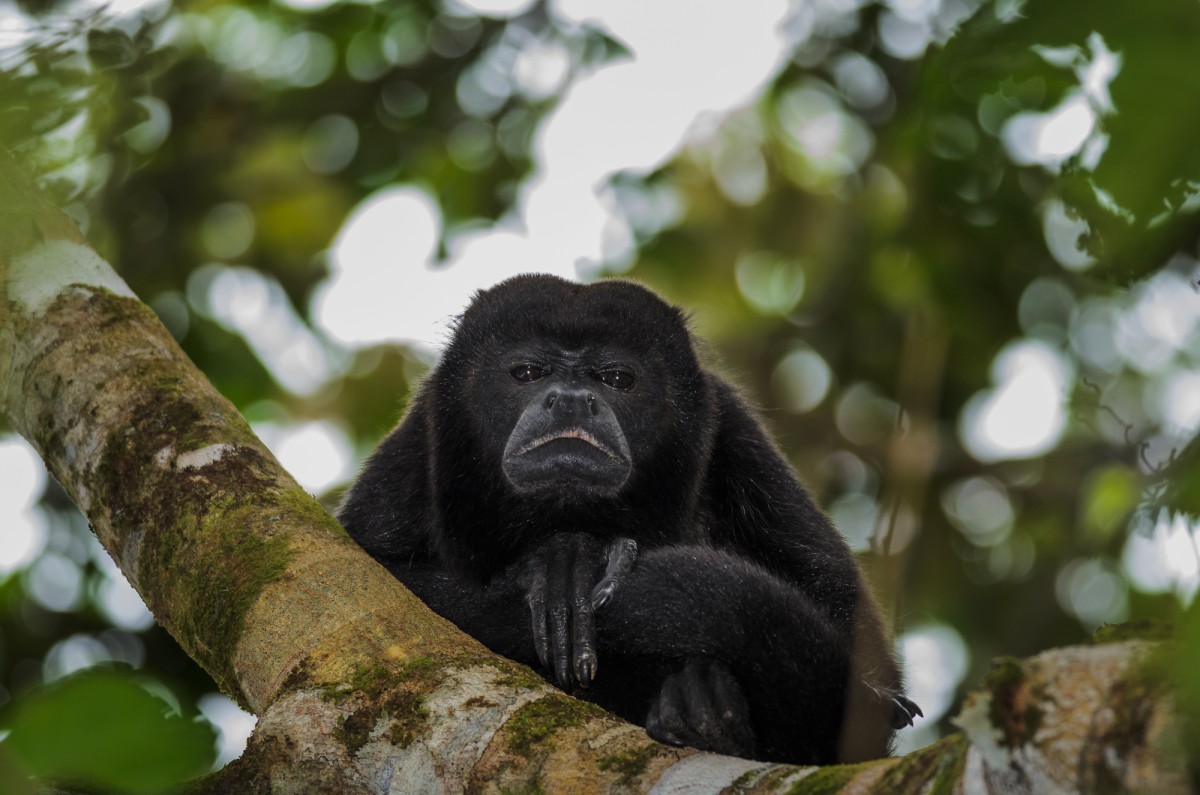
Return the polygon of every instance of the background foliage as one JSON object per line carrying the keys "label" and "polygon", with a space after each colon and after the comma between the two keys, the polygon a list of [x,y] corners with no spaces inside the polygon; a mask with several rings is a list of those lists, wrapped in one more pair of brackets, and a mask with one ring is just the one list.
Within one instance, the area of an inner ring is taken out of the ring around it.
{"label": "background foliage", "polygon": [[[1184,624],[1191,647],[1200,642],[1192,601],[1198,584],[1200,377],[1200,154],[1191,137],[1200,125],[1200,76],[1194,66],[1200,7],[1189,0],[976,3],[971,0],[823,0],[782,9],[783,57],[737,108],[701,115],[684,142],[651,166],[624,168],[600,186],[622,236],[580,274],[627,273],[692,309],[713,361],[744,387],[793,461],[862,555],[902,636],[914,687],[931,718],[904,742],[919,745],[950,729],[955,700],[986,671],[990,659],[1081,641],[1100,623],[1148,617]],[[83,3],[27,1],[0,16],[0,142],[19,156],[140,296],[153,306],[201,369],[278,446],[305,428],[357,461],[396,420],[434,352],[414,342],[347,343],[316,319],[317,298],[334,269],[336,237],[359,203],[391,185],[417,186],[440,212],[434,259],[446,262],[474,231],[512,223],[539,161],[540,131],[573,83],[632,54],[615,30],[566,3],[355,2],[142,4],[131,14]],[[6,749],[48,776],[86,774],[42,768],[22,740],[45,683],[91,666],[131,665],[168,712],[194,717],[199,702],[236,747],[237,730],[207,677],[140,613],[60,489],[33,476],[28,492],[0,492],[0,519],[14,527],[0,580],[0,721],[14,731]],[[662,24],[686,37],[692,11],[664,4]],[[273,355],[270,339],[308,341],[299,359]],[[344,466],[317,495],[332,506],[352,469]],[[1200,706],[1200,678],[1178,659],[1181,685]],[[733,37],[710,57],[732,65],[747,56]],[[423,294],[390,295],[397,316],[422,304]],[[5,464],[29,471],[28,456],[10,439]],[[145,783],[116,781],[111,786],[145,792]],[[680,92],[699,88],[680,71]],[[550,56],[521,66],[534,49]]]}

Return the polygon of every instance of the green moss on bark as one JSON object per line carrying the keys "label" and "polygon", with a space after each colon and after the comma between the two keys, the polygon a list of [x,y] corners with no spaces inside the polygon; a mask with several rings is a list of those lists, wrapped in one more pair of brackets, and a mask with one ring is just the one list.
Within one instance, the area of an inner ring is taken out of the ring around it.
{"label": "green moss on bark", "polygon": [[879,763],[874,761],[854,764],[825,766],[818,768],[808,775],[793,784],[788,791],[788,795],[831,795],[838,792],[851,780],[865,770]]}
{"label": "green moss on bark", "polygon": [[547,682],[527,667],[506,659],[490,656],[484,657],[476,655],[473,663],[484,665],[494,668],[501,674],[496,681],[497,686],[512,687],[532,690],[545,686]]}
{"label": "green moss on bark", "polygon": [[619,783],[626,785],[632,785],[636,779],[644,773],[649,762],[659,749],[657,745],[649,744],[642,747],[607,756],[601,757],[596,764],[601,771],[612,771],[619,775]]}
{"label": "green moss on bark", "polygon": [[516,711],[504,726],[506,747],[511,753],[528,758],[538,746],[563,729],[581,725],[591,719],[607,715],[602,708],[588,702],[572,699],[562,695],[552,694],[524,705]]}
{"label": "green moss on bark", "polygon": [[[880,792],[898,795],[916,795],[927,792],[931,795],[949,795],[955,782],[961,775],[969,742],[962,734],[951,736],[901,758],[883,774],[875,788]],[[932,781],[931,789],[926,789]]]}
{"label": "green moss on bark", "polygon": [[425,728],[429,714],[424,705],[424,697],[444,681],[443,670],[448,663],[429,657],[419,657],[398,665],[377,662],[357,667],[344,685],[327,685],[321,689],[321,698],[334,703],[350,705],[353,709],[340,719],[334,735],[353,756],[370,740],[371,733],[383,719],[391,720],[384,732],[388,741],[400,748],[407,748]]}
{"label": "green moss on bark", "polygon": [[[288,539],[278,529],[284,526],[346,537],[338,524],[281,471],[234,408],[209,390],[182,357],[171,356],[175,344],[145,305],[100,289],[89,288],[60,295],[63,313],[82,312],[85,318],[62,342],[85,367],[98,368],[113,349],[133,351],[109,379],[120,379],[129,391],[119,396],[99,393],[88,400],[112,410],[117,396],[125,424],[104,438],[98,463],[85,475],[87,493],[108,510],[111,528],[102,539],[132,578],[158,618],[225,690],[246,704],[231,663],[247,615],[265,586],[283,577],[293,556]],[[58,414],[51,428],[59,440],[67,438],[71,420]],[[64,444],[63,455],[68,464],[77,453]],[[60,386],[69,396],[69,383]]]}
{"label": "green moss on bark", "polygon": [[1027,674],[1019,660],[1009,657],[996,659],[983,685],[991,692],[989,717],[991,724],[1002,731],[1002,744],[1008,748],[1015,748],[1032,741],[1044,718],[1044,711],[1039,702],[1048,697],[1043,688],[1031,688],[1027,686]]}
{"label": "green moss on bark", "polygon": [[499,788],[500,795],[548,795],[542,784],[535,782],[510,786],[503,786]]}
{"label": "green moss on bark", "polygon": [[1117,624],[1105,624],[1097,628],[1089,641],[1096,645],[1134,640],[1159,641],[1171,641],[1175,636],[1174,625],[1170,622],[1157,619],[1140,619]]}
{"label": "green moss on bark", "polygon": [[730,785],[729,790],[735,793],[747,792],[754,793],[770,793],[780,791],[784,780],[798,773],[798,768],[790,765],[774,765],[769,767],[754,768],[747,771],[740,776]]}

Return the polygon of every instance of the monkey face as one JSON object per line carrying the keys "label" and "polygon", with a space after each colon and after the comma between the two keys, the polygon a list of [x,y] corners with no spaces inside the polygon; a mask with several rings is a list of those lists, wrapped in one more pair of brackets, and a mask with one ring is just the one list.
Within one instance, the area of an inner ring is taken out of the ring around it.
{"label": "monkey face", "polygon": [[520,411],[504,446],[501,469],[511,486],[520,493],[562,489],[581,497],[617,494],[631,475],[633,461],[630,447],[614,404],[620,407],[634,393],[638,379],[628,357],[597,356],[560,351],[518,356],[507,372],[512,382],[505,391]]}
{"label": "monkey face", "polygon": [[[457,323],[453,339],[425,390],[434,445],[435,482],[444,511],[454,514],[468,490],[477,504],[485,493],[490,504],[527,513],[572,505],[608,517],[626,511],[631,500],[648,505],[688,499],[712,430],[709,387],[695,356],[683,314],[641,286],[619,280],[579,286],[550,276],[518,276],[480,294]],[[587,521],[583,514],[575,514],[573,522]],[[667,496],[664,483],[678,492]]]}

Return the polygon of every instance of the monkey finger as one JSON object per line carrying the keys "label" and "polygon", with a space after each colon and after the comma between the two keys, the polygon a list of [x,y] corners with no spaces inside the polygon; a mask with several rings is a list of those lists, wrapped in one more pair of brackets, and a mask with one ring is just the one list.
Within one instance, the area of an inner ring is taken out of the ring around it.
{"label": "monkey finger", "polygon": [[598,583],[592,591],[590,598],[591,606],[596,610],[600,609],[610,601],[619,583],[616,579],[605,577]]}
{"label": "monkey finger", "polygon": [[687,728],[681,711],[683,697],[679,675],[672,674],[666,678],[647,718],[646,728],[651,737],[662,742],[674,745],[687,745]]}
{"label": "monkey finger", "polygon": [[595,638],[590,601],[585,599],[576,603],[572,626],[574,669],[575,677],[581,687],[586,688],[590,687],[598,671],[598,657],[595,647]]}
{"label": "monkey finger", "polygon": [[663,727],[659,712],[659,703],[656,699],[652,704],[649,712],[645,721],[645,727],[648,734],[651,738],[663,743],[674,746],[682,746],[686,744],[671,732]]}
{"label": "monkey finger", "polygon": [[751,723],[748,703],[736,678],[723,662],[711,659],[708,669],[707,681],[717,719],[721,727],[721,732],[727,743],[722,752],[740,756],[753,755],[756,740]]}
{"label": "monkey finger", "polygon": [[619,537],[610,542],[606,551],[607,561],[606,575],[610,577],[621,578],[625,576],[631,571],[637,556],[637,544],[634,539]]}
{"label": "monkey finger", "polygon": [[606,548],[607,564],[605,574],[592,591],[591,600],[593,608],[598,609],[608,603],[613,596],[620,581],[631,571],[637,555],[637,544],[633,539],[623,538],[616,538]]}
{"label": "monkey finger", "polygon": [[722,734],[716,708],[712,702],[705,661],[689,660],[682,673],[683,721],[688,731],[690,745],[709,750],[720,750],[728,743]]}
{"label": "monkey finger", "polygon": [[551,611],[551,617],[554,649],[553,654],[553,669],[555,676],[555,680],[560,688],[564,690],[571,690],[572,680],[570,655],[566,648],[567,631],[563,625],[553,622],[558,611]]}
{"label": "monkey finger", "polygon": [[550,654],[546,605],[546,590],[547,586],[544,568],[533,571],[527,599],[531,614],[532,635],[535,651],[539,661],[544,669],[550,669]]}
{"label": "monkey finger", "polygon": [[901,695],[892,695],[891,701],[892,710],[890,724],[893,729],[900,729],[914,725],[914,720],[916,716],[924,717],[920,708],[916,703]]}
{"label": "monkey finger", "polygon": [[565,690],[570,690],[572,681],[570,593],[570,582],[571,568],[568,556],[560,549],[556,549],[548,569],[548,585],[547,604],[552,662],[554,674],[559,687]]}
{"label": "monkey finger", "polygon": [[581,687],[588,688],[594,679],[598,666],[593,615],[593,606],[588,592],[591,564],[583,554],[576,557],[571,584],[573,666],[575,677]]}

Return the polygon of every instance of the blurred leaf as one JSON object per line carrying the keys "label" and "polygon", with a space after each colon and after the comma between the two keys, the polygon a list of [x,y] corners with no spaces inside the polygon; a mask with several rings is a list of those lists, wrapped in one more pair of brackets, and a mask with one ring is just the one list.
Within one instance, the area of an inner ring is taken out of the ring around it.
{"label": "blurred leaf", "polygon": [[29,778],[28,772],[14,757],[6,744],[0,742],[0,791],[9,795],[34,795],[37,791],[36,785]]}
{"label": "blurred leaf", "polygon": [[1106,541],[1126,525],[1125,520],[1137,503],[1141,492],[1141,482],[1137,473],[1124,466],[1112,466],[1100,470],[1093,474],[1084,487],[1082,497],[1082,523],[1088,537],[1100,542]]}
{"label": "blurred leaf", "polygon": [[133,39],[123,31],[115,28],[106,28],[90,30],[87,37],[89,58],[100,69],[117,69],[131,65],[135,62],[139,54],[138,48]]}
{"label": "blurred leaf", "polygon": [[1189,515],[1194,519],[1200,516],[1200,436],[1196,436],[1186,448],[1177,455],[1174,461],[1163,474],[1169,486],[1165,491],[1164,505],[1172,509]]}
{"label": "blurred leaf", "polygon": [[[1044,111],[1054,108],[1080,81],[1075,69],[1094,56],[1094,37],[1119,58],[1118,70],[1110,86],[1113,113],[1100,115],[1098,131],[1109,139],[1097,166],[1089,170],[1077,154],[1064,163],[1061,177],[1050,184],[1049,191],[1061,194],[1092,226],[1087,246],[1118,272],[1135,277],[1157,269],[1178,244],[1195,234],[1200,186],[1200,149],[1194,145],[1194,132],[1200,125],[1200,70],[1195,69],[1195,43],[1200,40],[1200,3],[1159,0],[1148,5],[1112,0],[1097,0],[1082,14],[1072,4],[1039,2],[1023,4],[1020,15],[1001,23],[993,6],[976,15],[927,66],[930,87],[941,83],[946,88],[933,103],[950,107],[963,101],[995,133],[1006,117],[1017,110]],[[1048,51],[1066,52],[1074,50],[1075,67],[1052,64]],[[1042,80],[1047,90],[1033,94],[1017,88],[1034,85]]]}
{"label": "blurred leaf", "polygon": [[1200,759],[1200,665],[1196,664],[1200,657],[1200,601],[1196,601],[1184,616],[1177,643],[1168,648],[1169,661],[1180,702],[1179,714],[1183,716],[1185,733],[1184,741],[1194,766],[1195,760]]}
{"label": "blurred leaf", "polygon": [[209,770],[214,759],[214,732],[210,725],[173,714],[167,703],[141,686],[132,676],[114,671],[91,671],[57,682],[18,700],[8,709],[0,725],[12,732],[4,742],[6,750],[39,780],[81,782],[109,790],[133,793],[155,793]]}

